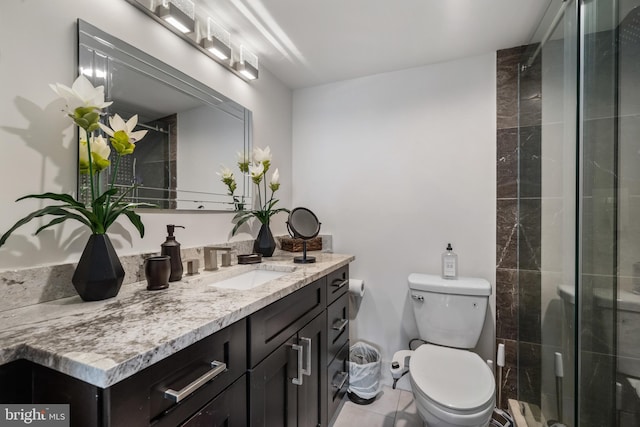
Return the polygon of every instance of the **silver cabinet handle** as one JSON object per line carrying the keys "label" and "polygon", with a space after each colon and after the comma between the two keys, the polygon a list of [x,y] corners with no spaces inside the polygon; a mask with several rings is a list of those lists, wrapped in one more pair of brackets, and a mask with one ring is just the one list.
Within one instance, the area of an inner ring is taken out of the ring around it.
{"label": "silver cabinet handle", "polygon": [[298,362],[297,371],[297,377],[292,379],[292,383],[295,385],[302,385],[303,383],[303,347],[300,345],[292,344],[292,349],[297,352],[297,364]]}
{"label": "silver cabinet handle", "polygon": [[335,376],[334,379],[339,376],[342,375],[343,377],[336,385],[336,382],[332,382],[332,386],[337,389],[339,390],[343,388],[345,384],[348,379],[348,373],[346,372],[341,372]]}
{"label": "silver cabinet handle", "polygon": [[312,344],[312,340],[309,338],[301,337],[300,340],[306,347],[306,368],[302,368],[302,374],[304,375],[311,376],[311,366]]}
{"label": "silver cabinet handle", "polygon": [[334,330],[342,332],[347,325],[348,323],[348,319],[339,319],[341,320],[337,320],[333,323],[332,328]]}
{"label": "silver cabinet handle", "polygon": [[342,280],[338,279],[334,279],[336,280],[333,280],[331,286],[333,286],[337,288],[341,288],[343,286],[348,283],[348,279]]}
{"label": "silver cabinet handle", "polygon": [[226,364],[222,362],[212,361],[211,364],[211,369],[201,376],[180,390],[176,391],[172,389],[165,390],[163,397],[177,403],[192,394],[205,384],[219,375],[226,370]]}

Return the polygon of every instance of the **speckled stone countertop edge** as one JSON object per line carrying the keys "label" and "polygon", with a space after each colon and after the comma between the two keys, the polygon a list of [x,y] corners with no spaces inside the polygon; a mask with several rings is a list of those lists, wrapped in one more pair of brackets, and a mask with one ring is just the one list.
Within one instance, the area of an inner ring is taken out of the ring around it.
{"label": "speckled stone countertop edge", "polygon": [[[353,261],[355,256],[325,253],[316,255],[317,264],[293,264],[290,256],[281,256],[261,264],[233,266],[211,274],[207,273],[184,278],[182,282],[173,282],[167,291],[146,291],[146,281],[124,287],[116,298],[97,302],[83,302],[77,296],[7,311],[0,313],[0,366],[18,359],[25,359],[102,388],[111,386],[257,311]],[[212,287],[210,282],[222,280],[254,268],[287,271],[286,275],[250,290],[242,291]]]}

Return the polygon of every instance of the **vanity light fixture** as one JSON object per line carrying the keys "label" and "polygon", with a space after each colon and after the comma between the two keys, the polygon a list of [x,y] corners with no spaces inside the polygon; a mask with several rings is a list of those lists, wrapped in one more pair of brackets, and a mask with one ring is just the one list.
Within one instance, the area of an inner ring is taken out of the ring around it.
{"label": "vanity light fixture", "polygon": [[207,36],[202,39],[201,42],[202,47],[207,50],[221,60],[227,60],[231,58],[231,52],[230,33],[212,19],[209,17],[207,21]]}
{"label": "vanity light fixture", "polygon": [[[232,44],[230,33],[213,19],[207,16],[202,16],[204,11],[200,9],[196,10],[196,4],[199,0],[126,0],[150,17],[235,75],[246,81],[251,81],[258,78],[258,57],[240,44],[239,54]],[[207,24],[204,29],[205,17]]]}
{"label": "vanity light fixture", "polygon": [[184,34],[195,32],[195,4],[190,0],[162,0],[162,3],[156,8],[156,14],[161,18]]}
{"label": "vanity light fixture", "polygon": [[258,78],[258,57],[254,54],[246,49],[243,45],[241,45],[240,52],[240,60],[234,64],[234,68],[244,77],[249,80],[254,80]]}

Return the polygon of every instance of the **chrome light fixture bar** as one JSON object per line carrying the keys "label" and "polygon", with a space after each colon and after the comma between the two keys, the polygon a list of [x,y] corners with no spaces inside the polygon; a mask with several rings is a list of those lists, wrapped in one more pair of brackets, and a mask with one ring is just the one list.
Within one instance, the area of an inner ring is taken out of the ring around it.
{"label": "chrome light fixture bar", "polygon": [[250,80],[254,80],[258,78],[258,57],[254,54],[246,49],[243,45],[241,45],[240,56],[240,61],[236,62],[234,66],[237,71],[246,78]]}
{"label": "chrome light fixture bar", "polygon": [[231,52],[230,33],[212,19],[209,17],[207,20],[207,36],[202,39],[201,42],[202,47],[210,52],[221,60],[227,60],[231,58]]}
{"label": "chrome light fixture bar", "polygon": [[[230,33],[210,17],[203,17],[195,13],[195,3],[191,0],[125,0],[134,6],[194,47],[237,76],[246,81],[258,79],[258,59],[256,55],[247,50],[241,45],[239,55],[236,50],[232,48]],[[203,28],[205,19],[207,23],[206,28]],[[239,61],[235,61],[239,56]]]}
{"label": "chrome light fixture bar", "polygon": [[156,10],[156,14],[161,18],[184,34],[195,32],[195,6],[193,2],[189,0],[163,0],[162,4],[159,5]]}

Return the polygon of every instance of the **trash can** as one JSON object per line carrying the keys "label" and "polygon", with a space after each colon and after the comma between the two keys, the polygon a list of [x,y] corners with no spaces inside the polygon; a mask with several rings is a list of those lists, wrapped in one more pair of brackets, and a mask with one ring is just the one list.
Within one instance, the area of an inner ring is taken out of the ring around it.
{"label": "trash can", "polygon": [[350,400],[357,404],[363,405],[372,403],[375,399],[378,393],[381,373],[381,354],[375,347],[363,342],[357,342],[350,347],[348,366],[349,368],[349,379],[348,396]]}

